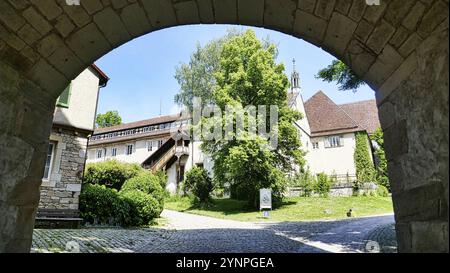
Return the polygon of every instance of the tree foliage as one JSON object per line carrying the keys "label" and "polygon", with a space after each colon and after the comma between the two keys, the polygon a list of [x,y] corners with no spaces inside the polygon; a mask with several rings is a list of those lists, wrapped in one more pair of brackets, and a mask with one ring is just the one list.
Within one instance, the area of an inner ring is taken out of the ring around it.
{"label": "tree foliage", "polygon": [[[248,105],[274,105],[278,106],[278,135],[279,143],[275,150],[269,149],[268,140],[246,130],[239,132],[235,131],[227,136],[232,140],[204,141],[202,147],[214,160],[214,171],[215,179],[220,183],[229,182],[234,190],[242,195],[251,205],[256,206],[259,188],[272,188],[275,200],[280,199],[286,185],[286,178],[284,174],[292,171],[295,165],[304,166],[303,154],[298,134],[293,122],[302,118],[300,113],[288,107],[287,102],[288,79],[284,73],[284,66],[275,62],[277,51],[275,44],[268,44],[258,39],[253,31],[249,30],[244,33],[234,36],[224,43],[220,57],[220,67],[214,76],[216,82],[212,98],[214,103],[225,113],[226,106],[232,106],[236,109],[241,109]],[[203,119],[202,124],[226,124],[224,115],[218,119],[214,117]],[[255,122],[250,115],[245,115],[245,122],[246,129],[251,122]]]}
{"label": "tree foliage", "polygon": [[175,78],[180,86],[180,90],[178,94],[175,95],[174,101],[180,106],[184,106],[191,111],[193,110],[193,98],[197,97],[202,99],[202,104],[207,105],[213,102],[212,95],[213,89],[216,83],[214,75],[219,69],[220,65],[220,57],[223,45],[226,42],[240,33],[240,32],[234,29],[229,29],[227,33],[224,37],[217,39],[211,41],[204,46],[202,46],[198,43],[195,51],[191,54],[189,63],[185,63],[176,68]]}
{"label": "tree foliage", "polygon": [[102,128],[109,127],[122,124],[122,119],[119,114],[118,111],[109,111],[104,114],[98,114],[96,118],[96,127],[98,128]]}
{"label": "tree foliage", "polygon": [[344,91],[351,90],[355,93],[359,87],[365,85],[365,82],[356,75],[346,64],[339,60],[334,60],[329,66],[319,71],[315,78],[317,78],[327,82],[337,82],[339,90]]}
{"label": "tree foliage", "polygon": [[377,143],[377,147],[375,149],[375,156],[377,160],[377,164],[376,168],[377,174],[377,180],[379,184],[384,186],[385,187],[389,190],[390,190],[390,184],[388,175],[387,162],[384,146],[384,141],[383,132],[381,128],[378,128],[375,132],[371,137],[371,139]]}
{"label": "tree foliage", "polygon": [[207,203],[210,199],[210,195],[214,188],[212,180],[205,169],[198,167],[193,167],[188,173],[187,171],[185,179],[183,185],[186,191],[190,191],[197,198],[200,203]]}

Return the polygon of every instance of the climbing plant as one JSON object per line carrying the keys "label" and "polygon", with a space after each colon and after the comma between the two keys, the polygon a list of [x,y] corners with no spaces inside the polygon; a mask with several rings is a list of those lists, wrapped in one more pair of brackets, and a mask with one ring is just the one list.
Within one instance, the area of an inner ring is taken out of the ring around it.
{"label": "climbing plant", "polygon": [[356,173],[357,179],[354,184],[354,192],[358,192],[358,191],[363,183],[376,181],[376,174],[374,164],[371,157],[368,138],[366,133],[358,132],[356,135],[356,146],[354,154],[354,160],[356,168]]}

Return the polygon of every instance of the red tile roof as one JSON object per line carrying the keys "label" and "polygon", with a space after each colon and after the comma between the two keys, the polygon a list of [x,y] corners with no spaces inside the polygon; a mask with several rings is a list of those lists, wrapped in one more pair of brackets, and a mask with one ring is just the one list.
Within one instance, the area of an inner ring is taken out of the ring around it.
{"label": "red tile roof", "polygon": [[335,104],[332,100],[321,91],[319,91],[308,100],[305,103],[305,109],[311,129],[312,136],[321,136],[326,135],[360,131],[367,131],[368,134],[372,134],[380,125],[378,114],[378,109],[375,100],[367,100],[339,105]]}
{"label": "red tile roof", "polygon": [[362,101],[352,103],[344,104],[339,105],[351,118],[357,122],[359,126],[366,130],[369,134],[373,134],[377,128],[381,127],[378,114],[378,110],[376,100],[368,100]]}
{"label": "red tile roof", "polygon": [[305,109],[311,129],[312,136],[325,135],[332,134],[338,132],[352,132],[360,130],[360,129],[356,121],[352,119],[349,115],[320,90],[308,100],[305,103]]}

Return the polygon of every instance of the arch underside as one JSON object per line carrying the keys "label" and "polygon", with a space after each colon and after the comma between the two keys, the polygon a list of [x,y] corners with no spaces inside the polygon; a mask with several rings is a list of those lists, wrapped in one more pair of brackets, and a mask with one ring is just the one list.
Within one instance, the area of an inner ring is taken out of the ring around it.
{"label": "arch underside", "polygon": [[137,37],[160,29],[187,24],[238,24],[262,27],[283,32],[315,44],[345,62],[376,91],[381,124],[385,133],[389,172],[392,185],[400,251],[448,251],[448,4],[446,0],[380,0],[380,6],[368,6],[365,0],[125,0],[81,1],[81,6],[68,6],[65,0],[40,1],[36,0],[20,1],[6,0],[0,2],[0,149],[0,251],[26,251],[30,248],[34,216],[38,202],[43,165],[51,124],[55,101],[68,82],[96,60],[113,49]]}

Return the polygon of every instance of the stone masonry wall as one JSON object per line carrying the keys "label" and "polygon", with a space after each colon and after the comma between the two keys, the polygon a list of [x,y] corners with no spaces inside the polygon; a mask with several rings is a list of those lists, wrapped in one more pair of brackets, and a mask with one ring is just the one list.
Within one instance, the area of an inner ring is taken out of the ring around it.
{"label": "stone masonry wall", "polygon": [[69,130],[53,128],[50,139],[56,143],[53,155],[54,156],[52,172],[48,183],[44,182],[41,188],[41,195],[39,204],[39,208],[46,209],[78,209],[79,198],[86,157],[87,141],[87,135]]}

